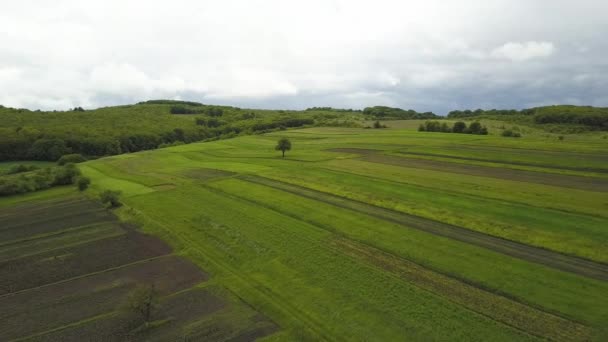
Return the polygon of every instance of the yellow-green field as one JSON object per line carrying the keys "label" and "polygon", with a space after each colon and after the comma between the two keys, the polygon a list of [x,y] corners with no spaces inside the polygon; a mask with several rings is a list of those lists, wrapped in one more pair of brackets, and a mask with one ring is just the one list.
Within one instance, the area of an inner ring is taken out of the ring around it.
{"label": "yellow-green field", "polygon": [[[608,334],[608,140],[597,134],[568,135],[564,140],[529,128],[522,138],[422,132],[415,131],[420,121],[388,122],[389,129],[310,128],[187,145],[104,158],[79,164],[81,171],[93,181],[86,194],[94,198],[102,190],[121,190],[124,206],[115,211],[119,217],[168,242],[177,254],[190,259],[210,275],[209,284],[225,289],[279,326],[279,331],[264,338],[269,341],[314,340],[467,340],[491,341],[558,340],[606,340]],[[283,159],[274,148],[279,137],[288,137],[294,146]],[[40,194],[0,199],[0,207],[9,207]],[[52,189],[49,196],[61,198],[76,190]],[[486,122],[490,128],[502,123]]]}

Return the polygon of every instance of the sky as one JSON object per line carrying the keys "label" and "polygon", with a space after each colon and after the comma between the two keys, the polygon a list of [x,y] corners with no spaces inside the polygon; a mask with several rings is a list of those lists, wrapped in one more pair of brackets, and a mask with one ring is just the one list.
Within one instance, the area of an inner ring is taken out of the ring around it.
{"label": "sky", "polygon": [[402,1],[380,0],[367,1],[347,0],[173,0],[169,1],[147,0],[0,0],[0,105],[47,110],[61,110],[79,106],[90,108],[133,103],[150,99],[176,99],[253,108],[300,109],[316,106],[359,109],[367,106],[384,105],[444,114],[453,109],[525,108],[553,104],[608,106],[608,0],[446,0]]}

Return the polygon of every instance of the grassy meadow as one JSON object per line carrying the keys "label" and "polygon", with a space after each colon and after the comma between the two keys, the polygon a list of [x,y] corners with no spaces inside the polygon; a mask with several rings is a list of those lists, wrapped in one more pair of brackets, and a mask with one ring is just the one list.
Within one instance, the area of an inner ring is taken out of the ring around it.
{"label": "grassy meadow", "polygon": [[[79,164],[80,170],[93,181],[86,195],[93,197],[102,190],[120,190],[123,204],[114,214],[169,243],[176,255],[189,259],[210,275],[204,286],[220,289],[226,298],[238,298],[279,326],[279,331],[263,338],[268,341],[317,340],[469,340],[488,341],[563,340],[574,341],[608,339],[608,202],[608,140],[595,133],[568,135],[565,139],[527,126],[523,138],[506,138],[492,132],[505,123],[487,120],[490,136],[416,132],[420,120],[386,121],[387,129],[320,127],[282,131],[203,143],[195,143],[103,158]],[[49,198],[73,197],[75,190],[56,188],[42,192],[0,199],[0,209]],[[192,327],[230,319],[244,313],[236,309],[191,323]],[[294,148],[283,158],[274,148],[279,138],[288,137]],[[102,226],[97,234],[113,236],[117,232]],[[0,246],[0,255],[13,255],[16,250]]]}

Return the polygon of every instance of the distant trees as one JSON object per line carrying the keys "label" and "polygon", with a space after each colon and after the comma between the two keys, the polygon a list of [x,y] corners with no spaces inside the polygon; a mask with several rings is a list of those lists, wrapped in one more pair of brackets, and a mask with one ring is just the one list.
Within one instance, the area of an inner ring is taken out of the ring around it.
{"label": "distant trees", "polygon": [[80,154],[66,154],[68,155],[63,155],[57,162],[58,165],[64,165],[68,163],[80,163],[86,161],[86,159]]}
{"label": "distant trees", "polygon": [[120,207],[122,204],[119,199],[122,192],[118,191],[106,190],[100,194],[100,199],[102,203],[110,207],[115,208]]}
{"label": "distant trees", "polygon": [[48,139],[44,138],[35,141],[29,149],[28,154],[29,158],[36,160],[41,160],[56,161],[62,156],[71,152],[71,149],[67,146],[65,141],[60,139]]}
{"label": "distant trees", "polygon": [[363,113],[365,115],[374,118],[379,118],[386,119],[390,118],[395,119],[430,119],[437,118],[437,115],[431,112],[420,113],[413,110],[404,110],[400,108],[395,108],[384,106],[376,106],[372,107],[368,107],[364,108]]}
{"label": "distant trees", "polygon": [[475,134],[482,135],[487,135],[488,131],[486,127],[481,125],[478,121],[471,123],[468,128],[465,123],[461,121],[455,122],[451,129],[445,122],[441,123],[438,121],[427,121],[419,126],[418,131],[434,132],[455,133]]}
{"label": "distant trees", "polygon": [[282,151],[282,158],[284,158],[285,154],[285,152],[291,150],[292,146],[290,140],[286,138],[281,138],[277,143],[276,147],[275,145],[275,150],[278,150]]}

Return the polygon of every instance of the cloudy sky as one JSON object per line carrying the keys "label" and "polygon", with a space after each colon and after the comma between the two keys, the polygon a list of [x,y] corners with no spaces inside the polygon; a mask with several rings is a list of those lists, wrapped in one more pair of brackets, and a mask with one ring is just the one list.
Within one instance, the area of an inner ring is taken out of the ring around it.
{"label": "cloudy sky", "polygon": [[173,0],[169,1],[147,0],[0,0],[0,105],[35,109],[66,109],[77,105],[88,108],[165,98],[262,108],[304,108],[314,106],[357,108],[374,105],[385,105],[444,113],[452,109],[477,108],[517,108],[560,103],[608,106],[608,0],[439,0],[410,1],[304,0]]}

